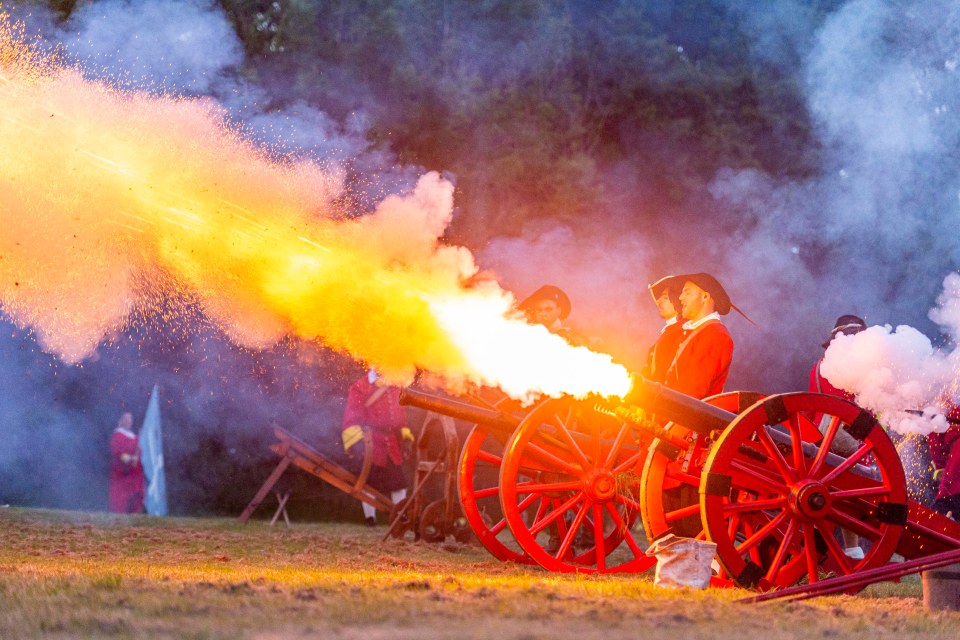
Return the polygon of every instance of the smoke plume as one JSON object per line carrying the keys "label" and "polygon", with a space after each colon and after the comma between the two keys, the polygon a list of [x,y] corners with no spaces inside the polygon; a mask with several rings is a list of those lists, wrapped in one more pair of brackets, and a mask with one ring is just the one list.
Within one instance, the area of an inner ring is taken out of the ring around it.
{"label": "smoke plume", "polygon": [[[229,311],[190,289],[188,276],[162,261],[192,269],[174,254],[222,258],[199,238],[183,244],[158,242],[157,225],[133,218],[148,200],[170,198],[166,224],[181,230],[197,202],[183,202],[184,185],[175,181],[201,166],[214,189],[268,172],[268,202],[300,202],[299,214],[312,221],[335,208],[344,221],[372,208],[391,193],[410,193],[421,170],[397,166],[391,152],[368,141],[362,112],[342,124],[303,104],[271,108],[264,92],[235,75],[243,50],[216,2],[96,2],[79,6],[68,24],[59,24],[40,7],[14,9],[27,25],[3,32],[29,85],[8,86],[5,95],[5,167],[16,180],[3,181],[4,221],[12,221],[0,235],[3,315],[0,319],[0,412],[10,431],[0,447],[0,500],[55,507],[101,508],[106,499],[106,444],[121,409],[141,414],[152,383],[159,382],[163,390],[171,496],[175,513],[192,513],[233,508],[247,495],[224,497],[223,480],[269,460],[267,425],[274,420],[335,456],[343,394],[359,365],[306,341],[251,350],[235,343],[264,345],[277,338],[277,320],[261,313],[245,326],[220,321]],[[135,176],[102,153],[139,152],[142,142],[159,144],[133,162],[150,176]],[[216,298],[237,275],[222,272],[202,284]],[[245,213],[221,201],[215,206],[240,220]],[[244,166],[230,177],[217,172],[239,163]],[[30,138],[30,122],[39,124],[40,137]],[[59,474],[43,474],[55,460]],[[63,156],[39,148],[51,143]],[[143,185],[159,177],[158,191]],[[26,45],[33,32],[44,37]],[[303,250],[319,250],[300,240]]]}
{"label": "smoke plume", "polygon": [[[829,344],[820,371],[833,384],[854,393],[858,403],[876,413],[884,423],[900,433],[926,433],[945,430],[947,425],[944,415],[960,400],[957,396],[960,352],[936,349],[927,337],[912,327],[903,324],[895,329],[887,326],[874,326],[854,335],[839,335]],[[950,274],[943,282],[944,289],[938,300],[939,306],[930,311],[930,318],[941,326],[943,331],[955,339],[960,331],[957,310],[960,305],[960,274]]]}

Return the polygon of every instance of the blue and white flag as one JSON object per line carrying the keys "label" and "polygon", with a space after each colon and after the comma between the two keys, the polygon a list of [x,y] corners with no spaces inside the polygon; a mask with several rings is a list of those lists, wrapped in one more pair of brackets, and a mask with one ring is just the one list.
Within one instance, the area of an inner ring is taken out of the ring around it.
{"label": "blue and white flag", "polygon": [[165,481],[161,418],[159,402],[159,386],[154,385],[142,427],[140,431],[139,442],[141,450],[141,460],[147,484],[145,499],[146,512],[150,515],[159,516],[166,516],[168,511]]}

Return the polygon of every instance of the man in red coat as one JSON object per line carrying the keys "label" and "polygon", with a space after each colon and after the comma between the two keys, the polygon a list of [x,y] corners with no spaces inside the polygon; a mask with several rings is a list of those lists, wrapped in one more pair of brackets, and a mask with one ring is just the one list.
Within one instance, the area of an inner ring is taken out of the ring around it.
{"label": "man in red coat", "polygon": [[[362,444],[365,431],[370,434],[372,442],[372,467],[367,481],[370,486],[385,494],[389,494],[394,505],[405,498],[407,482],[402,466],[404,458],[404,443],[413,443],[413,435],[408,427],[405,409],[399,403],[399,387],[384,384],[373,369],[350,387],[342,423],[342,438],[345,451],[352,456],[363,458]],[[369,526],[376,526],[376,509],[365,502],[361,502],[366,522]]]}
{"label": "man in red coat", "polygon": [[[809,376],[808,391],[836,396],[855,402],[854,394],[835,386],[821,373],[820,368],[823,361],[823,356],[812,366]],[[848,314],[839,316],[828,338],[822,345],[826,350],[834,338],[840,335],[854,335],[866,329],[865,321],[857,316]],[[850,456],[859,449],[861,443],[842,429],[837,429],[831,448],[832,452],[845,457]],[[859,545],[859,537],[855,532],[845,529],[841,529],[844,546],[844,554],[856,560],[864,559],[864,551]],[[828,426],[828,421],[823,421],[819,414],[813,417],[821,434],[825,434]],[[820,437],[815,433],[805,434],[801,423],[801,432],[806,439],[813,440]]]}
{"label": "man in red coat", "polygon": [[719,316],[728,314],[732,307],[747,318],[731,301],[723,286],[711,275],[704,272],[679,276],[683,283],[679,298],[682,309],[681,316],[685,321],[682,326],[683,335],[673,359],[665,375],[663,384],[669,388],[699,399],[721,393],[730,368],[734,345],[731,337]]}
{"label": "man in red coat", "polygon": [[960,522],[960,407],[953,406],[947,417],[950,422],[948,430],[943,433],[931,433],[927,436],[931,457],[936,471],[934,476],[939,482],[936,498],[932,505],[933,509]]}
{"label": "man in red coat", "polygon": [[[846,390],[840,389],[831,384],[820,372],[820,367],[823,361],[823,356],[813,366],[810,372],[809,390],[840,397],[853,401],[855,400],[854,395]],[[842,315],[837,319],[828,339],[821,345],[824,349],[828,348],[833,339],[840,335],[854,335],[866,329],[865,321],[856,315]]]}
{"label": "man in red coat", "polygon": [[[822,393],[839,397],[855,402],[854,394],[833,385],[820,371],[823,360],[822,356],[810,369],[808,391]],[[828,338],[822,345],[826,350],[834,338],[840,335],[854,335],[866,329],[865,321],[857,316],[848,314],[839,316]],[[859,448],[860,443],[843,430],[837,430],[832,447],[833,452],[844,456],[849,456]],[[814,434],[802,434],[812,440],[817,436]],[[821,433],[825,433],[826,425],[820,425]],[[820,423],[820,417],[816,416],[815,422]]]}
{"label": "man in red coat", "polygon": [[646,379],[656,382],[663,382],[675,355],[678,347],[683,338],[683,331],[678,312],[680,305],[678,297],[684,282],[677,276],[667,276],[648,286],[659,314],[665,322],[656,340],[648,351],[646,363],[642,374]]}
{"label": "man in red coat", "polygon": [[109,491],[109,511],[117,513],[144,513],[144,475],[140,460],[140,453],[137,436],[132,431],[133,418],[131,413],[123,413],[111,437],[110,443],[111,457]]}

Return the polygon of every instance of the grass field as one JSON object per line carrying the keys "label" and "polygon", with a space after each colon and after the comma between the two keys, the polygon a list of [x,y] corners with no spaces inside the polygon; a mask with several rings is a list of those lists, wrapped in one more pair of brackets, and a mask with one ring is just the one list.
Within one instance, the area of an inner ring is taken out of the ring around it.
{"label": "grass field", "polygon": [[406,540],[379,541],[385,531],[352,524],[317,523],[270,527],[261,521],[242,525],[233,520],[166,518],[4,508],[0,512],[0,638],[172,638],[275,639],[298,638],[417,639],[582,640],[650,637],[688,639],[933,638],[956,640],[960,635],[960,613],[929,613],[922,608],[919,578],[872,586],[859,595],[830,597],[796,603],[738,604],[734,600],[748,594],[738,590],[677,591],[654,587],[651,574],[620,576],[553,575],[536,568],[499,563],[478,546],[449,543],[433,545]]}

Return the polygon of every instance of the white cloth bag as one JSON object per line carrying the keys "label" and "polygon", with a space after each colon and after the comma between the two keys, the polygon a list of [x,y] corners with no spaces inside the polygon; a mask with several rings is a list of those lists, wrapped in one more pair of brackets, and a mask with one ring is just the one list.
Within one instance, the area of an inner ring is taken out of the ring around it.
{"label": "white cloth bag", "polygon": [[671,588],[686,587],[705,589],[710,583],[712,565],[716,550],[716,543],[690,538],[680,537],[670,533],[654,541],[647,550],[645,554],[656,556],[657,562],[654,583],[658,586]]}

